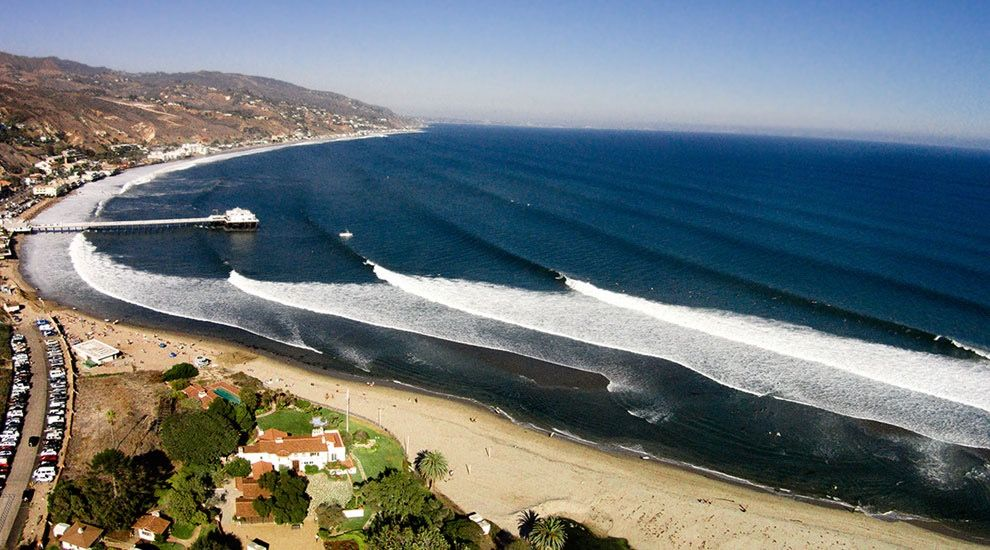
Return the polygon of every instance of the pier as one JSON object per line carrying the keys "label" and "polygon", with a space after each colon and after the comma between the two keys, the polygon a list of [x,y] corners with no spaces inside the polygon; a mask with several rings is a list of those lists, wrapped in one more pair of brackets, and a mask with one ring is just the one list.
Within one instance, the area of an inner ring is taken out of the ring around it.
{"label": "pier", "polygon": [[256,231],[259,224],[258,218],[248,210],[240,208],[233,208],[221,214],[213,214],[207,217],[141,220],[80,222],[70,222],[54,224],[39,224],[16,220],[4,220],[3,225],[5,230],[10,233],[48,233],[98,231],[133,231],[163,229],[185,227],[199,227],[232,231]]}

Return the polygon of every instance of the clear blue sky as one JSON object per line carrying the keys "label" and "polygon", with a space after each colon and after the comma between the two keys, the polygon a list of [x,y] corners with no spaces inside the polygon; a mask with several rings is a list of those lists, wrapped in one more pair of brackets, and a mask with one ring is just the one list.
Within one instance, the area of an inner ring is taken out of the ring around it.
{"label": "clear blue sky", "polygon": [[403,114],[526,123],[628,127],[668,127],[689,126],[799,128],[829,131],[990,140],[990,1],[713,2],[346,2],[28,2],[3,0],[0,50],[29,55],[50,55],[132,71],[219,70],[271,76],[314,88],[331,90],[390,107]]}

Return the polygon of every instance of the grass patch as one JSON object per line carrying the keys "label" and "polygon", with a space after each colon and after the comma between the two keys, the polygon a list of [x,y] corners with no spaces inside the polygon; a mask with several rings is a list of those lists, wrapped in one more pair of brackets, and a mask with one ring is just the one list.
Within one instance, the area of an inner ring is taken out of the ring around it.
{"label": "grass patch", "polygon": [[184,522],[175,522],[171,529],[171,534],[176,538],[186,540],[191,538],[196,527],[197,526]]}
{"label": "grass patch", "polygon": [[162,542],[158,543],[154,543],[155,547],[161,550],[185,550],[185,546],[177,543],[171,542]]}
{"label": "grass patch", "polygon": [[350,451],[362,464],[367,479],[376,477],[388,469],[404,470],[406,463],[406,459],[404,451],[396,440],[367,423],[352,418],[350,422],[350,430],[352,434],[359,430],[364,430],[376,444],[366,448],[352,445]]}
{"label": "grass patch", "polygon": [[355,531],[360,531],[369,519],[367,514],[359,518],[349,518],[339,525],[338,530],[343,533],[347,533]]}
{"label": "grass patch", "polygon": [[266,430],[274,428],[288,433],[291,435],[311,435],[313,426],[310,422],[314,414],[293,409],[283,409],[257,418],[257,423],[260,428]]}

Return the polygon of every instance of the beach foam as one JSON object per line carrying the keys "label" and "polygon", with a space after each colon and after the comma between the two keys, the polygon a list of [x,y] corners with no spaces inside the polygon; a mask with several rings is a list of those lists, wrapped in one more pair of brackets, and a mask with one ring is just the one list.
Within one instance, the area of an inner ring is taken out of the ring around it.
{"label": "beach foam", "polygon": [[[554,341],[531,342],[533,332],[677,362],[721,384],[756,395],[768,395],[854,417],[887,423],[947,442],[977,447],[990,447],[990,435],[982,428],[990,418],[990,370],[984,362],[961,360],[826,334],[804,327],[725,312],[661,304],[602,290],[578,281],[567,281],[572,292],[539,292],[469,281],[404,275],[373,264],[374,272],[385,284],[276,283],[249,279],[234,272],[229,282],[248,294],[289,306],[384,327],[413,332],[452,341],[502,350],[606,375],[611,392],[641,393],[650,375],[615,365],[600,365]],[[659,422],[667,412],[636,409],[636,416]]]}
{"label": "beach foam", "polygon": [[119,300],[164,314],[233,327],[290,346],[319,353],[323,353],[306,345],[300,337],[298,326],[283,315],[276,315],[271,319],[280,319],[280,324],[265,321],[251,322],[261,317],[250,313],[260,304],[253,304],[240,293],[234,292],[224,280],[160,275],[137,270],[116,262],[109,256],[101,252],[80,233],[73,237],[69,249],[69,255],[76,272],[83,281],[95,290]]}

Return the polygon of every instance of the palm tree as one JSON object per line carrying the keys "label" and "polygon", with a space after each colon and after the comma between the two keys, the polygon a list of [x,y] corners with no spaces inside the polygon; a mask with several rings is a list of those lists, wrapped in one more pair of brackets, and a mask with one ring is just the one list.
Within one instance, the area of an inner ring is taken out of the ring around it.
{"label": "palm tree", "polygon": [[434,482],[442,480],[448,475],[449,469],[446,458],[438,451],[426,450],[419,452],[415,460],[415,469],[428,483],[431,490]]}
{"label": "palm tree", "polygon": [[517,523],[520,537],[524,538],[528,538],[534,527],[540,520],[539,514],[533,510],[530,509],[520,513]]}
{"label": "palm tree", "polygon": [[115,440],[114,429],[115,422],[117,417],[117,413],[112,409],[108,409],[105,414],[106,416],[106,420],[110,426],[112,443]]}
{"label": "palm tree", "polygon": [[528,538],[530,542],[536,550],[562,550],[566,541],[566,525],[562,519],[556,516],[549,516],[538,521],[534,526]]}

